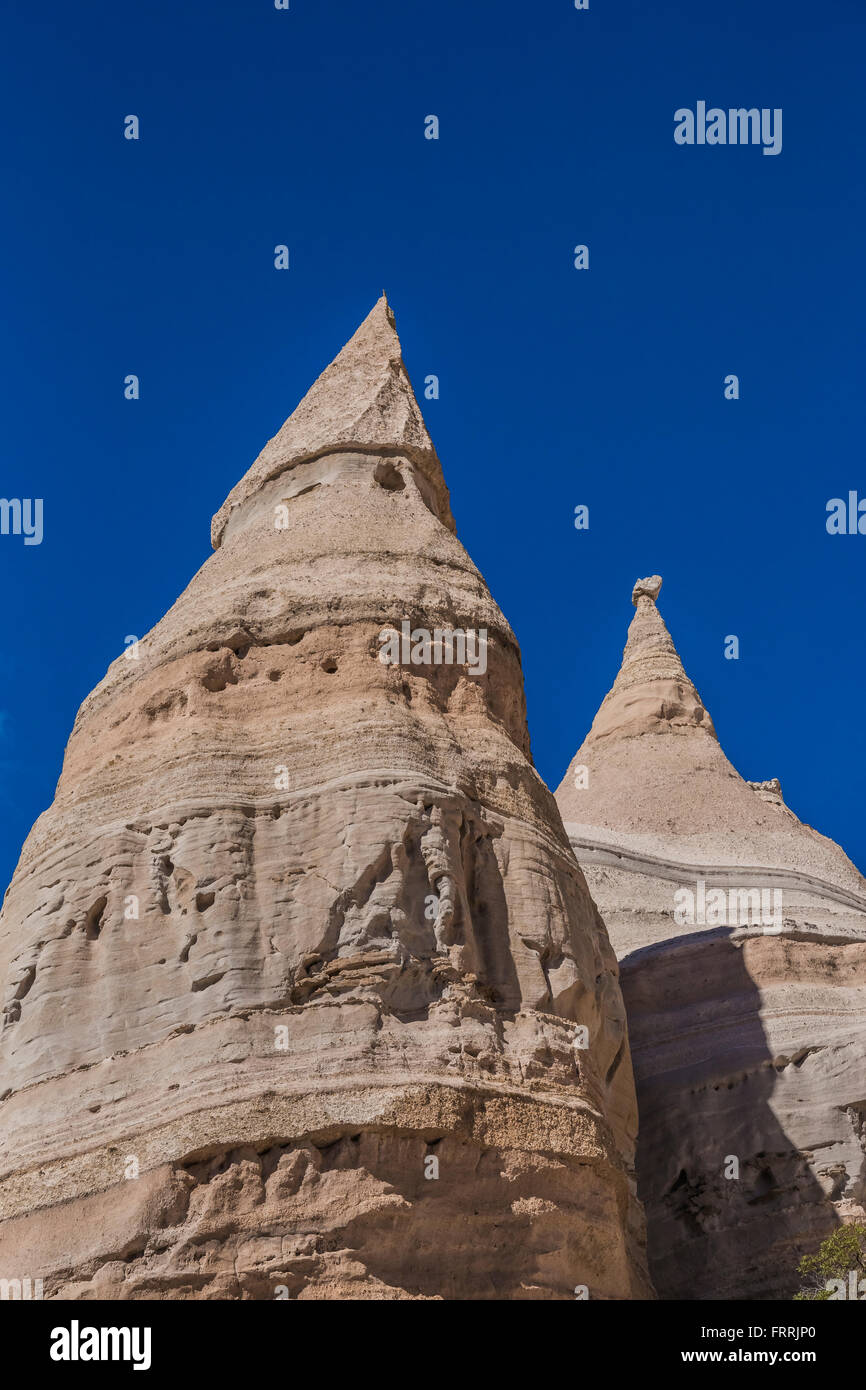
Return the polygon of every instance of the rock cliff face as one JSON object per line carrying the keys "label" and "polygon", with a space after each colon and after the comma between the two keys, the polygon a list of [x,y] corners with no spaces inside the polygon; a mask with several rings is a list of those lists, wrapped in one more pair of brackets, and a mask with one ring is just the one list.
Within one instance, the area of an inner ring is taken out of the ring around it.
{"label": "rock cliff face", "polygon": [[556,794],[563,819],[619,958],[638,1088],[640,1123],[638,1154],[639,1193],[646,1205],[651,1273],[660,1296],[679,1298],[754,1298],[791,1296],[799,1254],[814,1248],[837,1223],[866,1217],[866,882],[836,844],[801,823],[784,803],[778,780],[746,783],[729,763],[655,604],[662,581],[654,576],[635,585],[633,618],[619,674]]}
{"label": "rock cliff face", "polygon": [[[0,917],[4,1025],[0,1058],[0,1276],[43,1278],[47,1297],[572,1298],[578,1284],[599,1298],[651,1296],[641,1257],[641,1216],[630,1175],[637,1115],[616,961],[550,795],[530,762],[519,651],[514,636],[455,534],[444,478],[404,369],[391,313],[383,297],[214,517],[213,554],[161,622],[115,663],[78,712],[54,802],[30,832]],[[411,657],[387,633],[409,623]]]}

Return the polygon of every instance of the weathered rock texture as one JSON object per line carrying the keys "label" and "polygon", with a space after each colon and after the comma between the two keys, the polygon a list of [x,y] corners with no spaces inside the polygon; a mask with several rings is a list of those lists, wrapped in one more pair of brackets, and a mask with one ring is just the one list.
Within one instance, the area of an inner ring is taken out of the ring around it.
{"label": "weathered rock texture", "polygon": [[[556,794],[564,821],[620,961],[639,1098],[638,1191],[646,1205],[651,1273],[660,1296],[679,1298],[754,1298],[790,1296],[800,1253],[814,1249],[838,1222],[866,1216],[866,883],[839,847],[804,824],[784,805],[778,780],[746,783],[724,756],[708,713],[683,668],[655,602],[662,581],[656,576],[634,586],[635,612],[618,676]],[[739,1159],[739,1180],[724,1177],[728,1155]],[[694,921],[685,920],[689,904],[681,888],[694,894]],[[700,884],[704,884],[704,921],[699,920]]]}
{"label": "weathered rock texture", "polygon": [[[325,1298],[573,1298],[576,1284],[600,1298],[649,1297],[631,1167],[637,1112],[616,962],[550,795],[531,765],[518,644],[455,533],[445,482],[403,365],[391,313],[383,298],[232,493],[213,522],[214,554],[131,658],[119,658],[79,710],[54,801],[27,840],[0,919],[0,965],[5,1007],[0,1115],[0,1275],[43,1277],[47,1296]],[[393,665],[380,660],[382,629],[408,619],[414,627],[487,629],[486,670],[473,676],[460,664]]]}

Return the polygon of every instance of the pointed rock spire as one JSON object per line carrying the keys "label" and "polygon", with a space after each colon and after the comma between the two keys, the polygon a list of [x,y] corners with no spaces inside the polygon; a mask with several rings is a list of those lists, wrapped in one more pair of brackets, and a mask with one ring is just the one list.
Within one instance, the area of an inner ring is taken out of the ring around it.
{"label": "pointed rock spire", "polygon": [[777,792],[743,779],[722,751],[711,718],[687,673],[656,604],[662,578],[655,576],[635,583],[632,600],[636,610],[630,626],[620,670],[557,791],[557,801],[575,844],[608,829],[651,852],[677,840],[679,857],[685,861],[769,864],[805,867],[858,893],[864,888],[863,879],[838,846],[799,822]]}
{"label": "pointed rock spire", "polygon": [[[550,794],[531,765],[519,649],[508,624],[453,530],[442,473],[404,370],[391,314],[383,298],[231,495],[215,526],[217,548],[158,625],[115,663],[79,710],[53,803],[32,829],[0,915],[2,1122],[0,1168],[0,1274],[13,1273],[22,1247],[43,1250],[46,1298],[98,1287],[101,1297],[272,1297],[281,1283],[299,1297],[571,1297],[578,1282],[600,1298],[648,1295],[631,1173],[637,1114],[616,962]],[[432,1137],[446,1182],[424,1182]],[[137,1157],[137,1181],[125,1182],[124,1154]]]}
{"label": "pointed rock spire", "polygon": [[[567,830],[619,957],[639,1098],[638,1191],[647,1208],[651,1270],[659,1293],[665,1298],[789,1298],[796,1287],[796,1262],[843,1220],[865,1221],[862,1140],[866,1054],[866,883],[839,846],[800,822],[783,801],[779,779],[745,782],[726,758],[656,606],[661,580],[656,576],[634,585],[635,608],[621,669],[556,795]],[[772,698],[797,698],[783,682]]]}
{"label": "pointed rock spire", "polygon": [[656,604],[662,583],[661,576],[636,581],[631,598],[636,612],[629,629],[621,667],[612,688],[598,712],[586,742],[615,737],[634,737],[646,732],[660,732],[666,729],[688,730],[697,727],[715,737],[712,722],[688,676]]}
{"label": "pointed rock spire", "polygon": [[440,464],[413,391],[403,359],[394,316],[384,292],[355,333],[320,376],[231,493],[212,521],[212,543],[215,550],[222,542],[229,520],[269,481],[324,454],[348,451],[402,454],[426,476],[435,497],[437,514],[443,523],[454,531],[447,490]]}

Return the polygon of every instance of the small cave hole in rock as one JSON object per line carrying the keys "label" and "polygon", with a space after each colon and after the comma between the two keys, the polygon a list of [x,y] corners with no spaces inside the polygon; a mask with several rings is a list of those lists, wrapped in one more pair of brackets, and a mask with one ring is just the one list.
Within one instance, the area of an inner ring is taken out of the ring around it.
{"label": "small cave hole in rock", "polygon": [[90,940],[98,939],[103,926],[102,919],[107,903],[107,897],[101,897],[89,910],[85,919],[85,937]]}
{"label": "small cave hole in rock", "polygon": [[225,972],[221,971],[193,981],[191,988],[193,992],[201,992],[210,988],[221,981],[224,977]]}
{"label": "small cave hole in rock", "polygon": [[379,462],[374,471],[374,479],[383,489],[394,492],[401,491],[406,487],[405,481],[398,469],[391,462]]}
{"label": "small cave hole in rock", "polygon": [[338,668],[336,659],[332,656],[325,656],[320,663],[321,669],[327,673],[331,674],[336,672]]}
{"label": "small cave hole in rock", "polygon": [[273,682],[276,682],[280,680],[282,675],[282,672],[278,670],[272,670],[268,672],[268,679]]}
{"label": "small cave hole in rock", "polygon": [[197,943],[197,934],[191,934],[187,936],[178,958],[180,962],[185,963],[188,961],[191,948]]}
{"label": "small cave hole in rock", "polygon": [[752,1202],[760,1202],[769,1198],[776,1191],[776,1183],[771,1169],[765,1166],[758,1173],[753,1186],[753,1195],[748,1199]]}

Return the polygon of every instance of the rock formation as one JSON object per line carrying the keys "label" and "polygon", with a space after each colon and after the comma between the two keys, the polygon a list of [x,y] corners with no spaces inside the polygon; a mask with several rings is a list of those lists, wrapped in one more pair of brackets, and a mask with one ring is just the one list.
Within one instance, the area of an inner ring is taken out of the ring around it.
{"label": "rock formation", "polygon": [[637,1113],[616,962],[550,794],[531,765],[518,644],[455,533],[445,482],[403,364],[391,312],[383,297],[214,517],[213,553],[157,627],[116,661],[78,711],[53,805],[39,818],[25,845],[0,918],[4,1027],[0,1057],[0,1276],[43,1278],[47,1298],[573,1298],[580,1284],[596,1299],[649,1296],[631,1166]]}
{"label": "rock formation", "polygon": [[[646,1206],[651,1274],[660,1297],[736,1299],[791,1296],[800,1254],[814,1249],[837,1222],[866,1218],[866,882],[837,845],[799,821],[783,800],[779,781],[745,782],[730,764],[656,606],[661,580],[657,575],[634,585],[635,608],[621,669],[556,794],[564,822],[620,962],[639,1099],[638,1190]],[[791,687],[781,684],[772,697],[782,699]]]}

